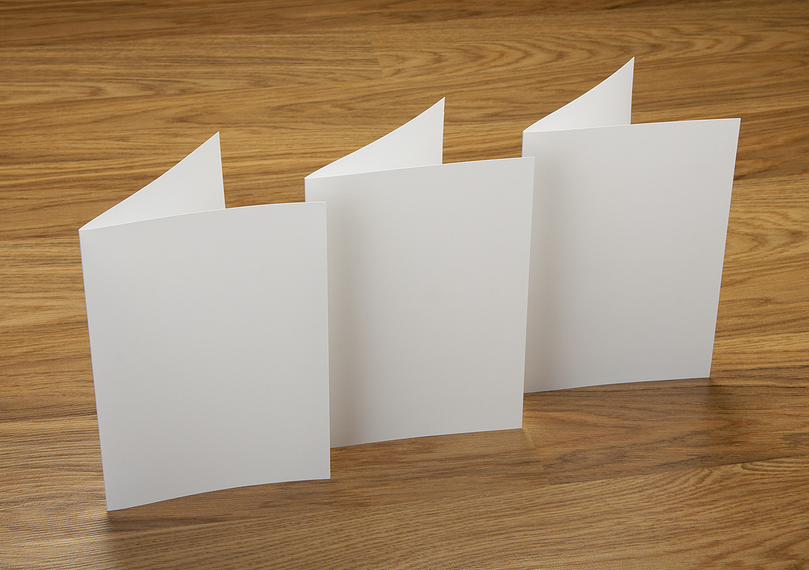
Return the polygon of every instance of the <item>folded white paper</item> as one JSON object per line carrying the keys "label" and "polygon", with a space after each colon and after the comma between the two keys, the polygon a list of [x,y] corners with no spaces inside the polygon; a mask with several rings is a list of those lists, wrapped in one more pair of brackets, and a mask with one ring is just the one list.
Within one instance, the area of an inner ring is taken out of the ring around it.
{"label": "folded white paper", "polygon": [[331,440],[333,447],[402,438],[521,427],[533,173],[533,159],[508,159],[442,165],[443,101],[378,141],[306,177],[306,200],[326,201],[328,207]]}
{"label": "folded white paper", "polygon": [[601,384],[710,376],[710,370],[740,119],[727,119],[630,125],[633,60],[590,92],[526,129],[523,136],[523,155],[536,158],[525,388],[528,392]]}
{"label": "folded white paper", "polygon": [[329,477],[328,341],[325,203],[297,203],[225,209],[218,134],[160,178],[79,230],[107,506],[111,510],[197,493],[238,486]]}
{"label": "folded white paper", "polygon": [[79,230],[107,506],[111,510],[228,487],[329,477],[329,447],[404,438],[522,427],[522,392],[622,382],[709,376],[739,128],[738,118],[631,125],[632,61],[598,86],[524,131],[523,158],[442,164],[443,100],[387,136],[306,177],[306,202],[225,209],[218,134],[168,172]]}

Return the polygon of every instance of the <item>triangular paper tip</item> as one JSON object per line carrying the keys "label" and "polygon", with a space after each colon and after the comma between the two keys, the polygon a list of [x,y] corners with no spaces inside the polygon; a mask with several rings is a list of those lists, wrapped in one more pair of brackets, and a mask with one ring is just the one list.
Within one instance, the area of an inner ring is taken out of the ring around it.
{"label": "triangular paper tip", "polygon": [[308,179],[397,169],[438,164],[442,163],[444,109],[445,97],[412,119],[381,138],[325,166],[306,177]]}
{"label": "triangular paper tip", "polygon": [[528,127],[524,132],[543,132],[630,124],[634,67],[634,57],[610,76],[594,87],[577,98]]}
{"label": "triangular paper tip", "polygon": [[224,209],[224,194],[219,137],[218,131],[207,140],[156,179],[81,227],[79,232],[115,225],[202,211]]}

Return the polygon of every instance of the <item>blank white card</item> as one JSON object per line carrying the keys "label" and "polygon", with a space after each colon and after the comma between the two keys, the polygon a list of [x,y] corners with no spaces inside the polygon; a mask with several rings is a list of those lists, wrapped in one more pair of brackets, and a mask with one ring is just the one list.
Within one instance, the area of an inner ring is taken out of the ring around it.
{"label": "blank white card", "polygon": [[522,155],[536,158],[525,389],[529,392],[591,385],[665,379],[709,377],[710,371],[740,119],[724,119],[630,125],[633,60],[590,92],[525,130]]}
{"label": "blank white card", "polygon": [[213,137],[162,177],[79,230],[107,506],[109,511],[191,494],[238,486],[329,477],[328,345],[325,204],[283,204],[224,209],[218,135]]}
{"label": "blank white card", "polygon": [[305,178],[307,200],[326,201],[328,209],[329,316],[332,446],[432,435],[521,427],[533,173],[533,158],[441,164],[443,100],[393,133]]}

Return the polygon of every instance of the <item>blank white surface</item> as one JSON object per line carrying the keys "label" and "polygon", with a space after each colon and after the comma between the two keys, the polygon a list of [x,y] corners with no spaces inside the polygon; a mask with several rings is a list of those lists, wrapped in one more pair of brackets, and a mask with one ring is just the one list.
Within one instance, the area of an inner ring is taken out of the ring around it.
{"label": "blank white surface", "polygon": [[[325,203],[295,203],[206,211],[112,225],[86,226],[79,230],[107,506],[111,510],[218,489],[293,480],[329,478],[328,326]],[[191,207],[199,203],[191,186],[178,194]],[[210,175],[216,184],[217,166],[206,160]],[[180,169],[195,163],[187,160]]]}
{"label": "blank white surface", "polygon": [[739,119],[715,120],[617,126],[552,132],[524,132],[523,155],[536,157],[535,189],[526,367],[526,392],[600,384],[709,376],[739,128]]}
{"label": "blank white surface", "polygon": [[331,416],[332,447],[401,438],[521,427],[533,168],[533,159],[511,159],[430,166],[330,177],[306,179],[306,199],[328,202]]}

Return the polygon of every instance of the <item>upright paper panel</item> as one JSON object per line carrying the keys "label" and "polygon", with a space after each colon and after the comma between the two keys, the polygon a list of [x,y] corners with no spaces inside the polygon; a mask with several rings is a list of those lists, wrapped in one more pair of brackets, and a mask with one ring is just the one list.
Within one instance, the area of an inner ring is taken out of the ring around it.
{"label": "upright paper panel", "polygon": [[[110,225],[87,224],[80,232],[86,299],[107,506],[111,510],[223,488],[293,480],[329,478],[328,346],[325,205],[296,203],[212,210]],[[185,161],[166,178],[184,181],[182,170],[193,165],[197,176],[222,188],[218,152],[214,162]],[[195,205],[194,186],[181,193],[176,187],[168,188]]]}
{"label": "upright paper panel", "polygon": [[602,384],[709,376],[740,120],[718,120],[611,126],[542,131],[530,129],[524,133],[523,155],[536,157],[535,188],[526,365],[526,392]]}
{"label": "upright paper panel", "polygon": [[[311,176],[306,179],[306,200],[324,200],[328,207],[331,413],[332,446],[341,446],[391,439],[521,427],[533,168],[532,159],[510,159],[383,170],[377,170],[369,159],[368,172],[331,176]],[[431,143],[415,138],[409,144],[423,145]]]}

